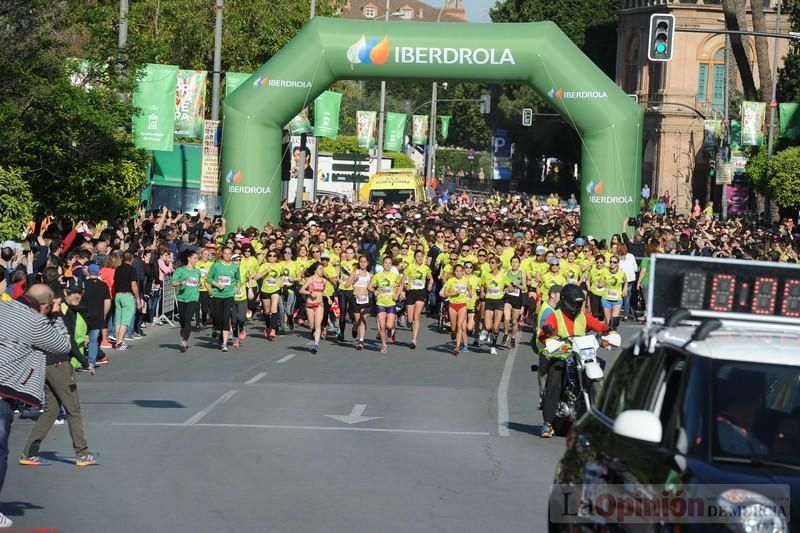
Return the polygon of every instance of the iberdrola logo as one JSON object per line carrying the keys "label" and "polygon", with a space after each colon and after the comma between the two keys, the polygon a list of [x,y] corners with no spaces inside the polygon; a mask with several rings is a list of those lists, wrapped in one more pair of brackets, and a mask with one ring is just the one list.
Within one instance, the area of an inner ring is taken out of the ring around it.
{"label": "iberdrola logo", "polygon": [[239,170],[230,170],[226,177],[226,181],[230,184],[239,184],[241,179],[241,171]]}
{"label": "iberdrola logo", "polygon": [[370,64],[381,65],[385,64],[388,59],[390,51],[390,45],[388,37],[384,36],[379,42],[377,37],[371,37],[368,41],[363,33],[361,38],[348,49],[347,54],[347,58],[351,64]]}
{"label": "iberdrola logo", "polygon": [[269,77],[265,75],[266,76],[261,76],[256,79],[253,83],[254,88],[255,87],[266,87],[268,83],[269,79]]}
{"label": "iberdrola logo", "polygon": [[551,98],[555,98],[562,99],[564,95],[564,91],[563,88],[553,88],[548,92],[548,96]]}
{"label": "iberdrola logo", "polygon": [[602,181],[597,181],[597,183],[593,180],[587,185],[586,189],[587,193],[592,194],[603,194],[603,185]]}

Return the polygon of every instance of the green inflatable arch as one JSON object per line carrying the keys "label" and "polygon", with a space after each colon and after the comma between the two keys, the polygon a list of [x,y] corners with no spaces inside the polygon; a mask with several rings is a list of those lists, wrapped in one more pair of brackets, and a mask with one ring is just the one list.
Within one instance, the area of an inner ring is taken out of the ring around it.
{"label": "green inflatable arch", "polygon": [[582,140],[581,224],[583,233],[606,237],[621,231],[623,218],[638,213],[641,161],[643,111],[551,22],[515,24],[447,24],[345,20],[316,17],[299,34],[224,101],[221,181],[223,212],[231,228],[279,221],[281,197],[281,155],[283,127],[301,110],[338,79],[436,80],[529,84],[541,95],[577,130]]}

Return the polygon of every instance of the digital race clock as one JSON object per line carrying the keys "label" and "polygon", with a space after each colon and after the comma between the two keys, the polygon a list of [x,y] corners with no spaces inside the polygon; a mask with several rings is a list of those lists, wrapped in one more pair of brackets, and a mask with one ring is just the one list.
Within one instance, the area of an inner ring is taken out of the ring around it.
{"label": "digital race clock", "polygon": [[678,309],[691,310],[695,316],[703,317],[732,318],[778,322],[800,323],[800,266],[793,264],[669,255],[653,255],[650,262],[651,273],[648,300],[648,322],[662,322]]}

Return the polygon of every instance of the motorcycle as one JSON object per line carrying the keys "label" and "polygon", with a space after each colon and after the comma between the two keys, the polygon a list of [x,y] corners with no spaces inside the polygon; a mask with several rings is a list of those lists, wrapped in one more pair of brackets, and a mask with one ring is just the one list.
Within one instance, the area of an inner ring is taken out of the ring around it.
{"label": "motorcycle", "polygon": [[[560,353],[569,354],[564,361],[565,366],[562,378],[560,400],[557,406],[553,426],[557,435],[565,436],[573,422],[582,416],[597,398],[604,376],[605,360],[598,356],[598,350],[602,347],[608,349],[621,346],[621,337],[616,332],[603,336],[591,335],[578,336],[567,340],[549,339],[545,345],[546,352],[551,354]],[[532,370],[538,373],[538,365],[532,365]]]}

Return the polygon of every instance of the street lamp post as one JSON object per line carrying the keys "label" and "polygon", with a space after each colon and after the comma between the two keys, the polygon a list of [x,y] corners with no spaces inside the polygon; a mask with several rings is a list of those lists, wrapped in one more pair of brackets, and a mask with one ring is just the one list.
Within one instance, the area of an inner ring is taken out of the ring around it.
{"label": "street lamp post", "polygon": [[[386,85],[385,80],[381,80],[380,101],[379,105],[378,122],[377,156],[376,170],[380,171],[382,166],[383,150],[384,124],[385,107]],[[389,22],[390,4],[390,0],[386,0],[385,13],[384,21]]]}
{"label": "street lamp post", "polygon": [[221,50],[223,15],[223,0],[216,0],[216,15],[215,26],[213,67],[212,98],[212,109],[211,116],[212,120],[219,120],[220,86],[221,56]]}
{"label": "street lamp post", "polygon": [[[778,38],[774,38],[773,57],[773,69],[772,85],[768,131],[768,159],[772,158],[774,146],[774,140],[775,116],[777,104],[776,99],[778,68]],[[782,0],[777,1],[776,22],[776,34],[781,33],[781,14]],[[768,222],[772,222],[770,201],[768,196],[765,196],[765,216]]]}
{"label": "street lamp post", "polygon": [[[437,82],[433,82],[432,87],[431,106],[429,128],[428,154],[427,163],[427,167],[425,173],[426,180],[430,180],[434,178],[435,168],[437,133],[437,93],[438,87]],[[439,23],[444,12],[448,4],[448,0],[444,0],[438,13],[436,22]]]}

